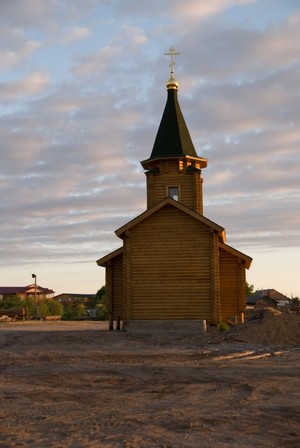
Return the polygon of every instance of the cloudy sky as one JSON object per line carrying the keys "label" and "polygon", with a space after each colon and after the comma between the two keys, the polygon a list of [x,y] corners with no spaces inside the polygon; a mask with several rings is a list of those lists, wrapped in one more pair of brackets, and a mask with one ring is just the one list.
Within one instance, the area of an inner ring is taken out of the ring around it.
{"label": "cloudy sky", "polygon": [[176,59],[175,73],[179,84],[179,101],[198,155],[208,159],[208,168],[203,171],[205,216],[226,228],[228,244],[253,257],[254,261],[246,279],[257,288],[274,288],[287,295],[300,296],[300,221],[299,217],[300,179],[300,4],[298,0],[81,0],[1,0],[0,5],[0,230],[0,286],[20,286],[32,283],[31,273],[36,273],[38,284],[62,292],[94,293],[104,284],[104,269],[96,266],[96,260],[121,245],[114,231],[146,208],[145,176],[139,161],[149,158],[166,100],[166,82],[169,77],[169,60],[164,54],[172,45],[181,53]]}

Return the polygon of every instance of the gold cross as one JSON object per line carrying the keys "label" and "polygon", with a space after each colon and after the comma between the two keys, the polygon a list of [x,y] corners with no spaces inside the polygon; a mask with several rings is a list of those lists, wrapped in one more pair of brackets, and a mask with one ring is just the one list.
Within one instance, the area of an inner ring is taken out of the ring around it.
{"label": "gold cross", "polygon": [[171,75],[174,75],[174,66],[175,64],[174,59],[174,55],[179,55],[180,53],[175,51],[175,48],[173,47],[171,47],[169,51],[170,52],[166,52],[165,55],[167,55],[171,56],[171,61],[170,65],[171,69]]}

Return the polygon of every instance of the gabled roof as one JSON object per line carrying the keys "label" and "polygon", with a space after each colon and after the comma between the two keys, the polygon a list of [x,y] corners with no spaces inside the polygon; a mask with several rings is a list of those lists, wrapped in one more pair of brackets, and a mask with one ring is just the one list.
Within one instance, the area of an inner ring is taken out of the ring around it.
{"label": "gabled roof", "polygon": [[[55,292],[51,289],[45,288],[38,285],[36,285],[36,289],[38,293],[45,294],[51,294]],[[25,291],[27,292],[31,292],[35,291],[35,285],[34,283],[25,287]]]}
{"label": "gabled roof", "polygon": [[249,298],[249,303],[256,303],[257,300],[268,297],[269,298],[276,301],[277,303],[284,302],[288,302],[289,298],[281,293],[274,289],[261,289],[263,290],[258,290],[253,293],[252,295],[247,298],[247,303]]}
{"label": "gabled roof", "polygon": [[88,294],[78,293],[80,294],[74,293],[62,293],[55,296],[54,295],[54,299],[61,298],[61,297],[78,298],[91,298],[89,299],[95,298],[96,294]]}
{"label": "gabled roof", "polygon": [[129,230],[144,220],[164,207],[169,205],[174,207],[178,209],[192,217],[208,226],[218,233],[220,238],[222,242],[226,241],[225,229],[202,215],[195,212],[169,197],[167,197],[153,207],[147,210],[126,224],[115,231],[116,235],[120,238],[123,238],[126,231]]}
{"label": "gabled roof", "polygon": [[96,262],[98,265],[99,266],[105,267],[107,262],[111,260],[119,255],[123,253],[124,249],[123,247],[117,249],[105,256],[96,261]]}
{"label": "gabled roof", "polygon": [[245,262],[245,266],[248,270],[250,267],[252,262],[252,258],[241,252],[235,249],[228,245],[221,242],[219,242],[219,247],[237,257],[241,259]]}
{"label": "gabled roof", "polygon": [[12,295],[17,293],[21,293],[26,291],[26,287],[21,287],[19,286],[15,287],[9,286],[11,287],[2,286],[4,287],[0,287],[0,294],[12,294]]}
{"label": "gabled roof", "polygon": [[[18,286],[14,287],[10,286],[8,287],[6,286],[0,287],[0,294],[11,294],[11,295],[19,293],[27,293],[35,291],[35,284],[30,284],[32,285],[22,286]],[[36,285],[36,287],[37,293],[50,294],[54,293],[53,289],[44,288],[38,285]]]}

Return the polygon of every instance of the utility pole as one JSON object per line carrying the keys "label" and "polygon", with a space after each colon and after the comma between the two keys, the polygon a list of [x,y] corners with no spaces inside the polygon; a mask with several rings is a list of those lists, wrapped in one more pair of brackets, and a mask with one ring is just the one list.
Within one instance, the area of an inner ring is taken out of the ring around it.
{"label": "utility pole", "polygon": [[36,279],[35,280],[34,296],[34,303],[36,307],[37,304],[37,285],[36,274],[32,274],[32,278]]}
{"label": "utility pole", "polygon": [[37,302],[37,278],[36,274],[32,274],[32,279],[33,277],[35,281],[34,286],[34,302],[36,314],[39,318],[40,320],[41,318],[41,317]]}

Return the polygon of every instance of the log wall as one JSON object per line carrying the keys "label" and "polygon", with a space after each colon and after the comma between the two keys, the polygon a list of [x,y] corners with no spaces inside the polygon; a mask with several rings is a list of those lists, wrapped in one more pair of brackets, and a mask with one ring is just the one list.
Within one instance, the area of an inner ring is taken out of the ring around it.
{"label": "log wall", "polygon": [[126,278],[127,288],[127,298],[130,305],[127,311],[128,320],[133,319],[141,320],[154,319],[205,319],[210,322],[212,321],[212,303],[214,299],[211,280],[213,263],[211,261],[213,239],[209,227],[172,206],[168,206],[161,209],[130,230],[125,238],[126,264],[125,270],[129,270],[128,265],[130,263],[130,276]]}
{"label": "log wall", "polygon": [[220,248],[220,273],[221,307],[221,320],[225,322],[237,315],[240,320],[240,316],[246,306],[245,270],[245,267],[239,258],[228,252]]}
{"label": "log wall", "polygon": [[114,258],[112,262],[112,277],[113,275],[112,292],[113,304],[112,308],[113,314],[113,318],[116,319],[119,317],[122,319],[124,318],[124,311],[123,288],[123,256],[122,254]]}
{"label": "log wall", "polygon": [[160,172],[156,173],[146,173],[147,177],[147,208],[149,209],[164,199],[168,196],[168,187],[175,186],[179,186],[179,202],[181,203],[190,209],[200,214],[203,214],[202,180],[201,174],[201,170],[189,171],[182,168],[179,161],[168,161],[159,163],[159,168]]}

